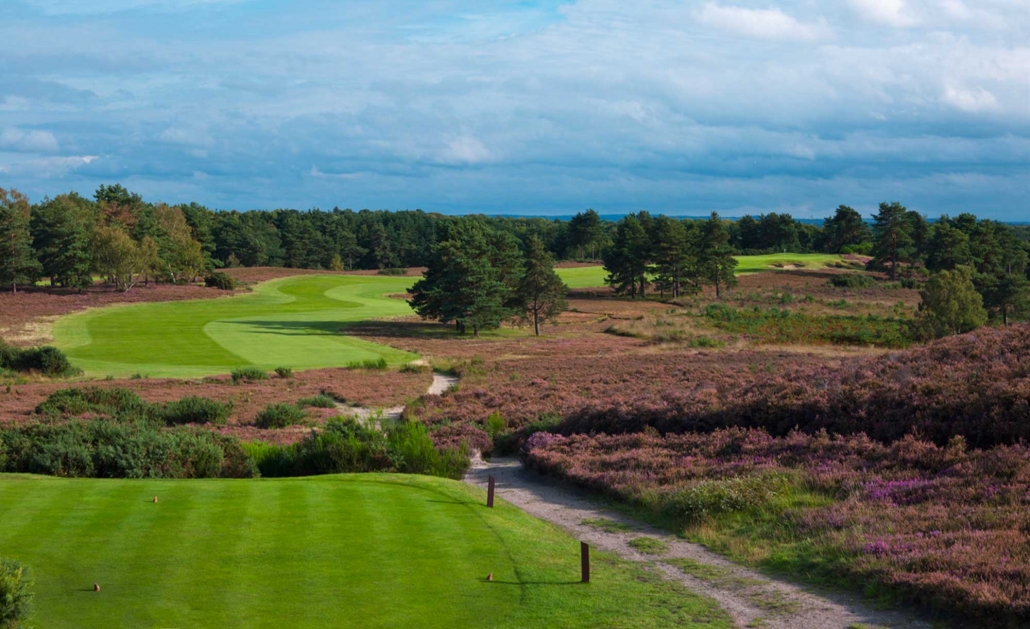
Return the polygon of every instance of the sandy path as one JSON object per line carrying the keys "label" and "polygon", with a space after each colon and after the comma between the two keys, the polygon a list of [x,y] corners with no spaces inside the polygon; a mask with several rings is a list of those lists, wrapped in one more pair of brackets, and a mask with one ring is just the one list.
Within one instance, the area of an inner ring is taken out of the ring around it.
{"label": "sandy path", "polygon": [[[375,408],[350,406],[339,403],[335,405],[342,415],[354,417],[359,420],[365,420],[379,413],[382,420],[396,421],[401,418],[405,406],[397,406],[379,409]],[[455,376],[434,372],[432,382],[425,395],[441,395],[453,386],[460,380]]]}
{"label": "sandy path", "polygon": [[[488,475],[496,478],[497,495],[533,515],[558,525],[580,540],[629,560],[650,563],[667,578],[681,581],[693,590],[716,599],[740,627],[758,627],[770,629],[837,629],[886,627],[911,629],[932,627],[908,612],[877,610],[855,595],[817,593],[739,566],[697,544],[687,542],[662,530],[650,527],[598,506],[584,495],[523,469],[516,459],[495,459],[487,463],[476,456],[465,481],[486,488]],[[659,556],[642,554],[629,545],[629,541],[642,536],[656,538],[666,543],[669,549]],[[606,518],[629,528],[620,532],[606,532],[582,523],[586,519]],[[688,574],[673,563],[677,560],[692,562]]]}

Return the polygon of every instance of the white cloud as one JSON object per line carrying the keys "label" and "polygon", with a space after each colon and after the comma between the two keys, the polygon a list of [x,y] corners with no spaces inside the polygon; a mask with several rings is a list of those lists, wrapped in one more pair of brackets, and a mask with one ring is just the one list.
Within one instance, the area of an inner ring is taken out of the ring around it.
{"label": "white cloud", "polygon": [[831,34],[829,27],[823,19],[813,23],[803,23],[777,8],[767,9],[751,9],[707,3],[695,15],[698,22],[705,25],[741,35],[761,39],[795,41],[812,41],[828,38]]}
{"label": "white cloud", "polygon": [[918,23],[917,19],[910,11],[904,0],[850,0],[852,6],[865,18],[877,22],[900,28],[912,26]]}
{"label": "white cloud", "polygon": [[481,141],[474,137],[467,135],[463,135],[450,141],[442,155],[442,160],[446,163],[458,163],[472,165],[488,161],[492,159],[493,155]]}
{"label": "white cloud", "polygon": [[952,85],[946,85],[943,98],[945,102],[962,111],[969,113],[977,113],[996,109],[998,105],[996,97],[990,92],[980,87],[973,89],[967,89]]}
{"label": "white cloud", "polygon": [[54,135],[47,131],[40,131],[36,130],[24,131],[16,127],[9,127],[0,132],[0,149],[33,153],[50,153],[58,150],[58,143]]}
{"label": "white cloud", "polygon": [[49,157],[10,163],[0,166],[0,170],[8,174],[13,175],[46,179],[63,176],[70,172],[95,160],[97,156],[89,155],[77,156]]}

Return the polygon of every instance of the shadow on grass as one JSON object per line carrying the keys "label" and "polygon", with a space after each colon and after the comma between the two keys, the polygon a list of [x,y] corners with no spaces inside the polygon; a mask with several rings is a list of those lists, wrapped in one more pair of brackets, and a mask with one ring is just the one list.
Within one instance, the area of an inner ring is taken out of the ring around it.
{"label": "shadow on grass", "polygon": [[[368,321],[342,324],[339,328],[340,333],[359,337],[366,336],[370,337],[450,340],[476,338],[469,332],[463,335],[456,333],[454,325],[417,321]],[[497,331],[481,331],[479,338],[491,338],[499,335]]]}
{"label": "shadow on grass", "polygon": [[497,580],[489,581],[485,578],[479,578],[479,582],[500,585],[512,585],[516,586],[537,585],[566,586],[584,584],[580,581],[520,581],[501,581]]}

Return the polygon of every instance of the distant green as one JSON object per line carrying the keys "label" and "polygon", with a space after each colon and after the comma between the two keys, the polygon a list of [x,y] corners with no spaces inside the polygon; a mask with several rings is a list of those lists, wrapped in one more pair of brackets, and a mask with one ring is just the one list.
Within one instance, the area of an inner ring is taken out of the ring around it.
{"label": "distant green", "polygon": [[57,320],[54,327],[55,344],[66,352],[74,365],[89,375],[131,376],[137,373],[153,377],[195,377],[228,372],[237,367],[254,365],[267,370],[282,366],[298,370],[335,366],[383,358],[393,366],[418,358],[413,354],[338,333],[344,323],[412,314],[406,301],[385,296],[405,292],[413,280],[405,277],[318,275],[279,278],[256,286],[252,294],[215,299],[113,306],[70,315]]}
{"label": "distant green", "polygon": [[[825,268],[832,263],[841,261],[841,256],[834,254],[801,254],[786,253],[778,254],[743,256],[734,256],[738,262],[736,274],[778,270],[780,265],[791,265],[811,269],[818,269]],[[589,266],[587,267],[563,268],[557,269],[558,274],[570,288],[587,288],[604,286],[604,280],[607,275],[606,271],[600,266]]]}
{"label": "distant green", "polygon": [[0,475],[0,552],[33,568],[36,579],[35,625],[51,629],[131,627],[307,628],[620,627],[730,627],[729,620],[715,603],[629,563],[595,551],[591,584],[579,584],[579,543],[559,530],[501,501],[494,510],[485,508],[483,492],[454,481],[426,477],[370,474],[295,479],[154,481],[69,479]]}

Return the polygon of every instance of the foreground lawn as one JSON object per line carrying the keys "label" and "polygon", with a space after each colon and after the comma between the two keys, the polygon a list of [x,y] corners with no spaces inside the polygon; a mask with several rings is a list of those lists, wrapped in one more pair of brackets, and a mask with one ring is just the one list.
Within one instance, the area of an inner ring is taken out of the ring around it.
{"label": "foreground lawn", "polygon": [[[595,551],[591,584],[579,584],[579,544],[554,527],[501,502],[494,511],[483,507],[483,492],[445,479],[391,475],[349,475],[306,479],[181,481],[70,480],[25,476],[0,476],[0,553],[32,566],[37,580],[36,620],[39,627],[604,627],[729,627],[729,621],[715,604],[629,564]],[[102,585],[101,593],[92,592],[93,581]]]}
{"label": "foreground lawn", "polygon": [[107,307],[66,316],[54,323],[55,344],[67,352],[74,365],[84,370],[87,375],[125,377],[139,373],[153,377],[194,377],[228,372],[239,366],[255,365],[269,370],[279,366],[304,369],[346,365],[350,362],[384,358],[391,364],[401,364],[417,357],[413,354],[339,334],[340,324],[412,313],[406,301],[385,296],[405,292],[414,280],[402,277],[333,275],[288,277],[259,284],[251,294],[220,299],[140,304]]}
{"label": "foreground lawn", "polygon": [[[841,256],[834,254],[802,254],[787,253],[779,254],[744,256],[735,256],[738,263],[736,273],[749,273],[779,270],[787,266],[811,269],[819,269],[826,268],[833,263],[841,261]],[[604,286],[604,282],[607,272],[600,266],[560,268],[556,272],[570,288],[590,288]]]}

